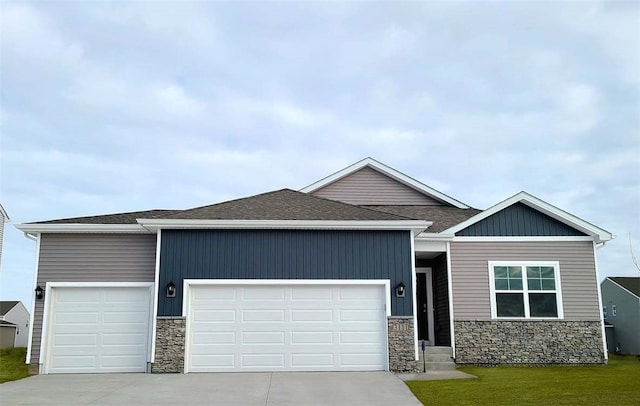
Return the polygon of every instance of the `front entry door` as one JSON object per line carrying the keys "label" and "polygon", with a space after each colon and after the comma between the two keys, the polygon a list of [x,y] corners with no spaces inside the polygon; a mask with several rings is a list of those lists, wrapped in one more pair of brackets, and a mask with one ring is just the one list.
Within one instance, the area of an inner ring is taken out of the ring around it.
{"label": "front entry door", "polygon": [[418,337],[419,341],[426,340],[428,345],[432,346],[435,345],[433,307],[433,298],[432,277],[431,268],[416,268],[417,301]]}

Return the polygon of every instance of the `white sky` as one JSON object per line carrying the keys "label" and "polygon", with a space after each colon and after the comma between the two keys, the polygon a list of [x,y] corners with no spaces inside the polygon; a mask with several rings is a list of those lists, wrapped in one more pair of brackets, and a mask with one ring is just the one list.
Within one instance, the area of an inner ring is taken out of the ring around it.
{"label": "white sky", "polygon": [[[632,233],[636,254],[640,257],[640,2],[405,2],[399,3],[293,2],[28,2],[6,1],[0,2],[0,135],[0,200],[14,223],[158,208],[184,209],[286,187],[299,189],[368,155],[474,207],[485,208],[523,190],[614,233],[618,238],[598,251],[601,276],[638,275],[631,261],[628,233]],[[11,225],[7,226],[0,275],[0,299],[31,303],[35,245]]]}

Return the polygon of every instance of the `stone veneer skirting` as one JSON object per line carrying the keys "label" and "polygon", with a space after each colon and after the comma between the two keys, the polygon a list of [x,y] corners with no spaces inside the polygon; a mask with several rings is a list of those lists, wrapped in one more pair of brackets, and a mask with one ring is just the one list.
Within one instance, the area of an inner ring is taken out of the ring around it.
{"label": "stone veneer skirting", "polygon": [[186,321],[184,317],[157,317],[156,338],[155,359],[151,369],[153,373],[184,373],[185,336],[186,330]]}
{"label": "stone veneer skirting", "polygon": [[417,363],[415,359],[415,345],[414,340],[413,317],[409,316],[405,317],[401,316],[392,316],[388,318],[388,340],[389,362],[389,368],[391,372],[408,373],[417,372]]}
{"label": "stone veneer skirting", "polygon": [[455,321],[456,354],[455,361],[462,364],[586,364],[601,364],[605,362],[600,321],[525,320],[515,321]]}

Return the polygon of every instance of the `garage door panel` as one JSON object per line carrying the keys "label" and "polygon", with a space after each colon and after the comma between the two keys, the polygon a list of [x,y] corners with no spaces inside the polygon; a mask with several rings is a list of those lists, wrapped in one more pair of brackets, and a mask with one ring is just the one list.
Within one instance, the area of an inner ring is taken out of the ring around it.
{"label": "garage door panel", "polygon": [[[350,285],[304,286],[250,286],[219,285],[205,286],[191,286],[188,315],[187,371],[193,372],[238,371],[283,371],[386,370],[386,334],[385,291],[381,285],[354,286]],[[225,322],[211,321],[213,314],[221,314],[225,312],[236,314],[236,318]],[[208,294],[212,297],[234,297],[235,301],[208,300]],[[353,287],[355,292],[346,292]]]}
{"label": "garage door panel", "polygon": [[[196,310],[193,314],[193,320],[196,322],[235,322],[236,318],[236,310]],[[205,303],[204,306],[208,306]]]}
{"label": "garage door panel", "polygon": [[241,288],[242,294],[242,299],[247,302],[256,301],[283,301],[285,298],[285,288],[279,288],[263,289],[265,287],[257,286],[255,287],[249,287]]}
{"label": "garage door panel", "polygon": [[[145,372],[147,363],[149,342],[149,327],[151,296],[148,287],[54,287],[51,306],[50,340],[45,368],[50,373],[93,373],[116,372]],[[89,298],[93,299],[90,306],[81,306],[77,303],[85,303]],[[70,303],[76,303],[76,308],[70,312]]]}

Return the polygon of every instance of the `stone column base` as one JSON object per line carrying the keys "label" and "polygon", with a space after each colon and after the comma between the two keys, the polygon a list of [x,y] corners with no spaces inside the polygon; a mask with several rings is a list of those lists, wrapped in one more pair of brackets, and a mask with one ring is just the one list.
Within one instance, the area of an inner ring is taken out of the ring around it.
{"label": "stone column base", "polygon": [[415,348],[413,322],[413,316],[392,316],[388,318],[388,340],[389,362],[389,368],[391,372],[406,373],[418,372],[417,363],[415,359]]}
{"label": "stone column base", "polygon": [[186,319],[183,317],[157,317],[156,336],[155,361],[152,365],[151,370],[154,373],[184,373],[185,338],[186,326]]}

